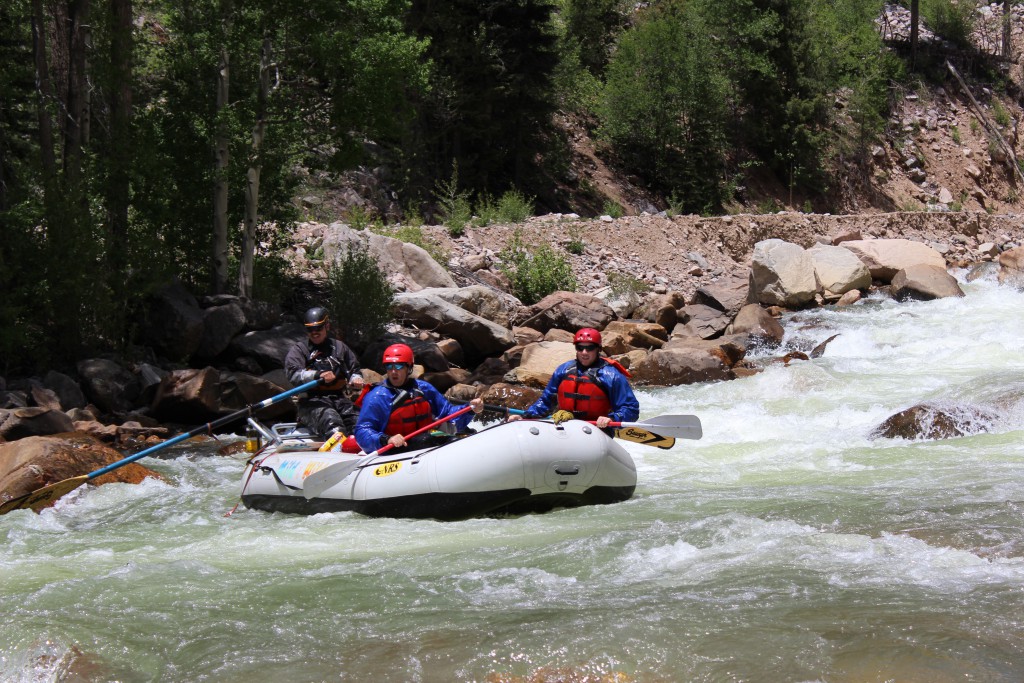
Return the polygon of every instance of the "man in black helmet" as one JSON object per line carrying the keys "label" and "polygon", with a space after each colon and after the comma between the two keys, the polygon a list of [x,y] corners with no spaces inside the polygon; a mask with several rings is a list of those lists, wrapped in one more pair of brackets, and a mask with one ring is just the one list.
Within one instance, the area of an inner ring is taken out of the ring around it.
{"label": "man in black helmet", "polygon": [[285,357],[284,368],[290,381],[296,386],[318,378],[323,382],[298,400],[298,422],[325,440],[339,430],[348,435],[353,435],[358,414],[357,410],[344,390],[349,384],[358,389],[364,384],[356,356],[348,346],[339,340],[329,337],[330,325],[328,313],[323,307],[314,307],[305,312],[304,323],[308,337],[291,348]]}

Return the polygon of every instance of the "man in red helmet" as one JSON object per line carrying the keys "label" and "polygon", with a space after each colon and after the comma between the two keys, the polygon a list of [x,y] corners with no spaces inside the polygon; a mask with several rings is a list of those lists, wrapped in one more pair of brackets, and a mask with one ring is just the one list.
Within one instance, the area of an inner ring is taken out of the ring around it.
{"label": "man in red helmet", "polygon": [[[451,404],[432,384],[411,377],[414,361],[413,350],[407,344],[393,344],[385,350],[382,361],[386,375],[384,380],[364,395],[355,431],[356,440],[364,452],[370,453],[389,443],[398,450],[409,446],[419,448],[438,444],[426,433],[414,438],[410,445],[403,436],[461,409]],[[450,421],[456,431],[464,431],[474,415],[467,413]],[[483,411],[483,399],[475,398],[470,403],[475,414]]]}
{"label": "man in red helmet", "polygon": [[[609,422],[632,422],[639,418],[639,404],[628,381],[629,373],[622,365],[612,359],[600,356],[602,338],[599,331],[592,328],[582,328],[576,333],[574,340],[576,359],[565,362],[556,369],[540,398],[524,411],[523,418],[537,418],[549,415],[556,406],[559,411],[567,411],[577,419],[595,421],[597,426],[602,429],[607,428]],[[521,419],[520,416],[511,416],[509,420]]]}
{"label": "man in red helmet", "polygon": [[296,386],[320,378],[322,383],[298,400],[298,422],[321,438],[328,438],[339,430],[351,435],[355,427],[357,416],[357,410],[345,392],[347,386],[362,387],[364,382],[356,356],[346,344],[329,336],[331,330],[328,312],[323,308],[318,306],[309,309],[304,315],[304,324],[308,338],[297,343],[288,351],[284,363],[284,368],[290,381]]}

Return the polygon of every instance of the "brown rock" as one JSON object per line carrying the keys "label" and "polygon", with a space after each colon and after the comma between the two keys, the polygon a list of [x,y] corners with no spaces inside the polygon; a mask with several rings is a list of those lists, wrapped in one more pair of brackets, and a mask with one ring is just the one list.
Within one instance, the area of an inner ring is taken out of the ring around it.
{"label": "brown rock", "polygon": [[[29,437],[13,443],[0,444],[0,502],[21,496],[59,481],[87,474],[122,459],[124,455],[103,445],[93,437],[82,434],[71,434],[63,437]],[[147,477],[161,478],[159,474],[137,463],[130,463],[89,482],[98,485],[114,482],[138,483]]]}

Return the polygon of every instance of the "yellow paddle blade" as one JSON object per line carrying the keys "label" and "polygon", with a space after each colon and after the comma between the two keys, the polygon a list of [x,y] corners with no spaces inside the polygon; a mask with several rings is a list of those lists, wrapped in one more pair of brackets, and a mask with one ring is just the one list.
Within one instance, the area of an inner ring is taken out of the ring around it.
{"label": "yellow paddle blade", "polygon": [[675,438],[662,436],[634,426],[616,429],[614,433],[617,438],[663,449],[669,449],[673,447],[675,443]]}
{"label": "yellow paddle blade", "polygon": [[0,515],[19,509],[31,509],[37,512],[59,498],[82,485],[89,479],[88,475],[83,475],[66,479],[44,487],[0,504]]}

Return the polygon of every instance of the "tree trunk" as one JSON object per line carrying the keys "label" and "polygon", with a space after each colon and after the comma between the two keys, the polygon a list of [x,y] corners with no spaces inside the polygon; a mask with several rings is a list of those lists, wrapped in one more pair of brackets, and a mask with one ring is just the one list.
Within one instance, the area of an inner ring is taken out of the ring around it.
{"label": "tree trunk", "polygon": [[256,118],[252,131],[252,147],[245,191],[245,217],[239,279],[239,295],[252,298],[254,278],[254,265],[256,246],[256,229],[258,221],[258,204],[262,163],[261,158],[261,149],[265,135],[267,107],[270,88],[270,74],[271,40],[265,37],[261,50],[259,85]]}
{"label": "tree trunk", "polygon": [[133,13],[131,0],[110,0],[109,26],[110,30],[110,139],[108,147],[109,165],[106,192],[108,234],[110,239],[108,251],[109,282],[116,301],[123,301],[126,287],[128,224],[132,151],[132,75],[133,71],[132,48]]}
{"label": "tree trunk", "polygon": [[39,142],[45,188],[44,201],[53,200],[52,196],[46,196],[53,192],[57,174],[53,132],[53,123],[50,112],[50,107],[53,100],[53,94],[47,57],[45,18],[42,0],[33,0],[33,9],[32,30],[35,67],[35,80],[38,108]]}
{"label": "tree trunk", "polygon": [[[228,280],[228,170],[230,158],[229,145],[229,130],[226,122],[227,110],[229,104],[230,58],[226,47],[222,47],[217,79],[216,106],[217,127],[215,137],[215,160],[213,242],[213,293],[226,293]],[[230,33],[231,17],[231,0],[222,0],[221,9],[226,35]]]}
{"label": "tree trunk", "polygon": [[917,53],[919,38],[919,0],[911,0],[911,5],[910,9],[911,13],[910,39],[911,45],[911,64],[912,68],[916,68]]}
{"label": "tree trunk", "polygon": [[88,91],[86,74],[87,66],[87,50],[89,42],[89,0],[72,0],[68,6],[68,51],[69,55],[66,104],[67,110],[64,144],[64,167],[67,190],[72,193],[77,193],[81,188],[83,168],[83,149],[87,139],[89,113],[88,106]]}
{"label": "tree trunk", "polygon": [[1011,0],[1004,0],[1003,5],[1003,21],[1002,44],[1002,57],[1008,62],[1012,62],[1012,4]]}

